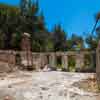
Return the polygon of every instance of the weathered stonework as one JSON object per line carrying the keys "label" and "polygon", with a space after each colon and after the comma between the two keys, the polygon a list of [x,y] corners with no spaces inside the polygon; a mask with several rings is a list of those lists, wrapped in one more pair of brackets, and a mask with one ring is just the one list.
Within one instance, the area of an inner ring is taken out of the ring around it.
{"label": "weathered stonework", "polygon": [[[34,69],[38,71],[41,69],[42,69],[46,66],[48,66],[54,68],[54,69],[58,67],[60,61],[60,67],[65,68],[63,69],[68,69],[69,65],[68,66],[69,57],[72,56],[75,58],[75,63],[76,61],[75,68],[77,69],[81,69],[84,65],[85,67],[84,62],[84,55],[86,54],[90,54],[91,56],[91,65],[87,66],[89,67],[93,67],[95,62],[93,59],[94,52],[93,54],[92,50],[91,52],[87,51],[83,51],[77,52],[73,51],[63,52],[47,52],[41,53],[43,52],[38,53],[32,52],[30,37],[30,34],[26,33],[25,32],[22,36],[21,45],[21,49],[20,53],[19,51],[14,52],[16,51],[7,50],[9,51],[0,51],[0,72],[4,72],[4,69],[6,69],[6,71],[12,70],[12,71],[17,68],[18,69]],[[98,75],[97,73],[98,76],[100,72],[99,68],[100,62],[99,58],[100,50],[99,46],[98,45],[97,52],[97,71]],[[59,60],[57,59],[60,58]]]}
{"label": "weathered stonework", "polygon": [[50,58],[49,62],[50,60],[50,65],[53,67],[55,67],[55,61],[56,63],[55,59],[55,55],[56,54],[52,53],[51,53]]}
{"label": "weathered stonework", "polygon": [[[0,62],[4,63],[9,64],[7,65],[11,68],[9,69],[14,69],[17,65],[18,67],[18,69],[27,69],[27,66],[28,65],[33,66],[31,67],[37,70],[43,69],[47,64],[50,67],[54,67],[54,68],[58,67],[57,64],[57,57],[61,57],[61,61],[62,67],[68,69],[69,65],[68,67],[68,62],[69,56],[74,56],[76,64],[75,66],[76,70],[77,68],[81,69],[84,65],[84,56],[85,54],[89,54],[93,55],[93,52],[86,52],[84,51],[79,53],[77,52],[56,52],[40,53],[34,53],[34,52],[32,53],[30,52],[28,60],[29,60],[28,63],[29,64],[27,64],[27,60],[26,53],[25,51],[20,52],[16,51],[17,52],[13,51],[0,51]],[[19,57],[18,58],[20,62],[18,66],[17,63],[17,56],[15,55],[19,55]],[[1,63],[0,64],[0,69],[1,73],[2,71],[4,68],[4,66],[3,68]],[[94,63],[92,59],[90,60],[92,61],[90,66],[87,67],[89,67],[93,66],[93,62]],[[97,60],[97,65],[99,66],[100,64],[99,64],[100,62],[98,60],[99,58]],[[98,68],[100,68],[98,66],[97,68],[97,73],[99,73],[100,72]],[[97,56],[98,57],[99,57],[99,55]]]}
{"label": "weathered stonework", "polygon": [[97,79],[99,87],[100,89],[100,40],[96,51],[96,69]]}
{"label": "weathered stonework", "polygon": [[[33,66],[33,57],[32,57],[32,52],[31,52],[32,50],[31,50],[32,48],[31,48],[30,34],[29,33],[24,33],[22,34],[22,40],[21,40],[21,50],[24,51],[24,55],[23,56],[21,56],[21,59],[24,59],[24,60],[22,60],[22,65],[24,65],[27,69],[30,69],[31,68],[32,69],[32,66]],[[22,58],[23,57],[23,58]]]}
{"label": "weathered stonework", "polygon": [[63,68],[68,69],[68,56],[67,55],[63,55],[62,60],[62,62]]}
{"label": "weathered stonework", "polygon": [[0,72],[6,72],[12,71],[17,68],[16,67],[15,64],[16,66],[16,60],[15,53],[16,52],[12,51],[8,50],[10,51],[0,51]]}
{"label": "weathered stonework", "polygon": [[82,53],[76,55],[76,68],[79,69],[79,68],[84,66],[84,54],[80,54]]}

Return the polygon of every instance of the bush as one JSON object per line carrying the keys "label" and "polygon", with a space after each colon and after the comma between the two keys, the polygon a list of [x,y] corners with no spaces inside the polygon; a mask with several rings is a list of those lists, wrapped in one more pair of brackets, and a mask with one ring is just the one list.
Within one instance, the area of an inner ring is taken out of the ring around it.
{"label": "bush", "polygon": [[67,72],[69,70],[66,68],[62,68],[62,69],[63,72]]}
{"label": "bush", "polygon": [[68,63],[69,71],[73,71],[71,72],[75,71],[75,64],[76,66],[75,58],[71,56],[70,56],[68,60]]}

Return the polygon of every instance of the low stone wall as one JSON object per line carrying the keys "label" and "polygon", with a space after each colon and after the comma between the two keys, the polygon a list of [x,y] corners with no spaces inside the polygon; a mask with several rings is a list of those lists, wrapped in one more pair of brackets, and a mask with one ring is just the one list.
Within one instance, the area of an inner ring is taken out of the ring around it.
{"label": "low stone wall", "polygon": [[[90,67],[96,67],[94,66],[95,64],[94,65],[95,61],[93,61],[93,54],[94,56],[95,52],[86,52],[82,51],[84,52],[63,52],[49,53],[40,53],[41,56],[42,54],[42,59],[40,60],[44,63],[43,64],[42,66],[48,64],[50,65],[48,66],[54,67],[58,67],[59,64],[56,64],[60,62],[62,68],[68,69],[69,65],[68,66],[69,56],[70,56],[74,57],[75,61],[75,67],[76,69],[80,69],[85,67],[89,68]],[[90,57],[90,64],[85,65],[84,62],[85,64],[85,55],[89,55]],[[33,59],[35,54],[36,55],[37,54],[33,53]],[[56,60],[59,58],[59,61]]]}
{"label": "low stone wall", "polygon": [[0,72],[7,72],[12,71],[15,67],[16,61],[15,52],[13,51],[0,51]]}
{"label": "low stone wall", "polygon": [[[37,70],[42,68],[46,66],[47,65],[51,66],[52,67],[58,67],[59,64],[62,68],[68,69],[69,67],[69,56],[70,56],[74,57],[75,61],[75,68],[77,69],[81,69],[85,67],[90,67],[94,66],[95,61],[93,61],[93,58],[94,52],[90,51],[92,52],[80,51],[82,52],[56,52],[40,53],[33,53],[29,51],[30,52],[20,52],[18,51],[14,52],[16,51],[12,51],[8,50],[10,51],[0,51],[0,62],[2,62],[8,64],[8,66],[12,69],[17,65],[20,67],[18,68],[22,68],[23,65],[23,69],[25,69],[31,66]],[[85,59],[85,55],[90,55],[90,60],[91,60],[90,64],[84,65]],[[0,71],[3,68],[1,64],[0,66]]]}
{"label": "low stone wall", "polygon": [[0,51],[0,61],[4,62],[8,62],[12,64],[16,63],[15,62],[15,52],[13,51]]}

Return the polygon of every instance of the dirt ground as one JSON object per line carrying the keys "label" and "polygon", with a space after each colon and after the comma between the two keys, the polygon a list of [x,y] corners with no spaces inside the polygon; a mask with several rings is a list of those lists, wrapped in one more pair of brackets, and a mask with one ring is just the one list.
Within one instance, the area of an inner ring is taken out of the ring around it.
{"label": "dirt ground", "polygon": [[83,80],[85,80],[89,78],[94,76],[96,74],[84,73],[77,73],[59,72],[53,72],[55,71],[47,72],[26,72],[24,72],[20,71],[16,72],[8,74],[4,73],[5,74],[0,74],[0,100],[100,100],[99,93],[91,92],[93,91],[88,91],[78,87],[79,86],[74,86],[73,84],[77,82],[77,83]]}

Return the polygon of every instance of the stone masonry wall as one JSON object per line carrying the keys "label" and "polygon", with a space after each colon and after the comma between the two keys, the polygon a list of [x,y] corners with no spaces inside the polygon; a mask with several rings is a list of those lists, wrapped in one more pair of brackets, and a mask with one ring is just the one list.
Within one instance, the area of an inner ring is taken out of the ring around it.
{"label": "stone masonry wall", "polygon": [[14,53],[16,52],[12,51],[0,51],[0,72],[7,72],[12,71],[15,67],[16,62],[15,59],[15,54]]}
{"label": "stone masonry wall", "polygon": [[[27,64],[29,64],[29,66],[31,66],[37,70],[38,70],[46,66],[47,65],[51,66],[52,67],[57,67],[57,57],[60,56],[61,58],[62,67],[68,69],[68,60],[69,58],[67,57],[72,56],[74,56],[75,60],[76,63],[75,68],[82,68],[84,65],[84,55],[86,54],[90,54],[92,57],[93,53],[94,52],[88,52],[84,51],[78,52],[54,52],[50,53],[52,52],[44,53],[34,53],[30,52],[28,55],[28,58],[26,52],[22,51],[24,52],[18,52],[12,51],[8,50],[10,51],[0,51],[0,71],[3,72],[1,71],[5,68],[1,66],[3,66],[2,63],[4,63],[9,67],[11,68],[9,69],[13,69],[15,67],[16,63],[16,59],[17,59],[16,55],[19,54],[20,58],[20,66],[24,66],[22,67],[27,68]],[[27,57],[28,59],[30,62],[27,62]],[[92,65],[94,63],[91,63],[91,66],[88,67],[91,67]],[[91,59],[92,61],[92,58]]]}

